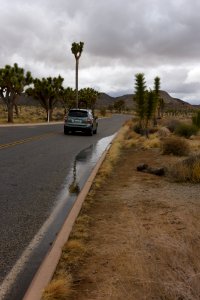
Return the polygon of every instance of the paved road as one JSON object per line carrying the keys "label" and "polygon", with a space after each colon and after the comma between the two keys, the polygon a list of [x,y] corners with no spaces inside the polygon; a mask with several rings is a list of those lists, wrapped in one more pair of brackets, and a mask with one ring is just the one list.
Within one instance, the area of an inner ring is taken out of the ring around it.
{"label": "paved road", "polygon": [[[72,166],[72,162],[79,151],[86,148],[95,143],[100,139],[113,134],[117,131],[128,117],[128,116],[117,115],[111,118],[99,120],[99,127],[97,135],[90,137],[82,135],[74,135],[64,136],[63,131],[63,125],[4,127],[0,127],[0,229],[0,282],[7,287],[4,280],[11,272],[12,267],[18,262],[21,255],[49,216],[55,206],[57,197],[60,191],[63,187],[68,173]],[[15,293],[23,293],[23,289],[13,287],[12,292],[6,299],[17,299]],[[24,290],[30,281],[32,274],[24,279],[25,274],[21,274],[23,281]],[[41,252],[37,250],[38,264],[42,258]]]}

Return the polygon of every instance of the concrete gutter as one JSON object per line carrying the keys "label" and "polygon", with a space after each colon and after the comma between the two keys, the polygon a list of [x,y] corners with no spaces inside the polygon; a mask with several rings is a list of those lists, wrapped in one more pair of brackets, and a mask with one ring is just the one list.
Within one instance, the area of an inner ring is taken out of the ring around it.
{"label": "concrete gutter", "polygon": [[49,251],[46,256],[35,275],[23,299],[24,300],[40,300],[42,296],[44,289],[51,280],[62,253],[62,248],[67,241],[71,232],[74,223],[81,209],[83,203],[90,189],[96,175],[100,167],[104,160],[108,150],[109,150],[111,143],[103,153],[100,159],[97,163],[91,174],[88,179],[78,196],[76,201],[73,206],[68,216],[63,225],[54,242],[51,249]]}

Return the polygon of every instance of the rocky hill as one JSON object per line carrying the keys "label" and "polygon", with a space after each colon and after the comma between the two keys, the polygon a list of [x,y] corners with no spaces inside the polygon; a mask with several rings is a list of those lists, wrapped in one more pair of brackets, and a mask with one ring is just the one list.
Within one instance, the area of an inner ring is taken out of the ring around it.
{"label": "rocky hill", "polygon": [[[119,100],[124,100],[126,108],[133,109],[135,108],[134,95],[135,94],[128,94],[116,97],[109,96],[108,94],[104,93],[100,93],[100,96],[96,104],[96,108],[100,109],[101,108],[108,108],[110,104],[111,105],[114,105],[115,102]],[[165,105],[165,109],[183,109],[183,110],[187,109],[198,108],[198,106],[192,105],[180,99],[171,97],[166,91],[160,91],[160,96],[164,101]],[[18,100],[18,104],[21,105],[25,105],[40,106],[40,104],[36,100],[31,97],[26,97],[22,95]],[[2,103],[2,101],[0,98],[0,103]]]}
{"label": "rocky hill", "polygon": [[[123,100],[125,101],[125,106],[129,108],[130,109],[134,109],[135,107],[134,98],[134,94],[129,94],[121,96],[116,97],[112,97],[104,93],[101,93],[96,105],[97,108],[107,107],[110,105],[112,105],[116,102],[114,101]],[[171,97],[166,91],[160,91],[160,96],[164,101],[166,110],[167,109],[190,109],[194,107],[190,104],[180,99]]]}

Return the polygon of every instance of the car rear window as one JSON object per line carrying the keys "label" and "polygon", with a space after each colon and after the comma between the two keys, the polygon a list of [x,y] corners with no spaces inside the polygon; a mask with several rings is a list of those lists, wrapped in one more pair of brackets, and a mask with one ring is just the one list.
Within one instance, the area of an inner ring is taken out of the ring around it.
{"label": "car rear window", "polygon": [[71,117],[87,117],[88,116],[88,112],[86,111],[74,110],[70,110],[68,115]]}

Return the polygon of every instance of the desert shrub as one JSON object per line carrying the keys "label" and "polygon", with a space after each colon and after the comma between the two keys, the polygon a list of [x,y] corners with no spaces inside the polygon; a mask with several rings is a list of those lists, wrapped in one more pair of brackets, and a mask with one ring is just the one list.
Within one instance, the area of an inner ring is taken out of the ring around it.
{"label": "desert shrub", "polygon": [[198,131],[198,127],[193,124],[190,124],[180,123],[175,130],[175,134],[176,134],[180,136],[184,136],[182,137],[188,138],[192,136],[192,135],[196,135]]}
{"label": "desert shrub", "polygon": [[199,128],[200,128],[200,111],[198,111],[195,116],[192,117],[192,121],[193,125],[194,125]]}
{"label": "desert shrub", "polygon": [[200,156],[199,154],[197,155],[193,155],[188,158],[184,160],[179,162],[172,167],[170,171],[171,176],[177,181],[180,182],[185,182],[200,183]]}
{"label": "desert shrub", "polygon": [[135,124],[133,127],[133,129],[137,134],[141,134],[141,130],[142,130],[141,126],[139,124]]}
{"label": "desert shrub", "polygon": [[162,138],[169,136],[171,134],[170,130],[166,127],[161,127],[158,131],[158,136]]}
{"label": "desert shrub", "polygon": [[160,139],[154,135],[150,136],[147,140],[146,138],[143,142],[143,144],[142,148],[145,149],[156,148],[160,148]]}
{"label": "desert shrub", "polygon": [[180,121],[175,119],[173,119],[169,120],[166,124],[166,126],[170,131],[171,132],[173,133],[180,124]]}
{"label": "desert shrub", "polygon": [[190,151],[189,144],[185,139],[174,137],[169,137],[165,139],[164,139],[162,143],[162,154],[167,155],[172,154],[178,156],[184,156],[188,155]]}
{"label": "desert shrub", "polygon": [[100,113],[102,117],[103,115],[103,118],[106,114],[106,109],[107,108],[103,107],[101,108],[100,109]]}

